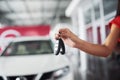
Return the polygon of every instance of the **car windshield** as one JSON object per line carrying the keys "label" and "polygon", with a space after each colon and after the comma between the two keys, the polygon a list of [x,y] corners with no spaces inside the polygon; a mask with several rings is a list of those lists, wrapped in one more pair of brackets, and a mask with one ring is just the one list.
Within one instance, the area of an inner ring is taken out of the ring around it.
{"label": "car windshield", "polygon": [[50,40],[42,40],[40,41],[31,41],[17,42],[12,42],[6,49],[3,53],[2,55],[6,56],[15,55],[29,55],[44,54],[49,54],[53,53],[52,45]]}

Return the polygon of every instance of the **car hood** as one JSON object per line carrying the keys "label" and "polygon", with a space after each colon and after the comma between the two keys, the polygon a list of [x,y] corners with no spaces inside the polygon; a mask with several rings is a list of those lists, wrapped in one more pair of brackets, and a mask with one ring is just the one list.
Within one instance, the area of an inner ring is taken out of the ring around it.
{"label": "car hood", "polygon": [[68,65],[69,65],[69,63],[66,57],[63,55],[56,56],[52,54],[48,54],[50,55],[38,55],[22,56],[12,56],[2,57],[1,55],[0,60],[0,75],[10,76],[23,75],[33,74],[42,73],[40,74],[47,72],[59,69],[64,67]]}

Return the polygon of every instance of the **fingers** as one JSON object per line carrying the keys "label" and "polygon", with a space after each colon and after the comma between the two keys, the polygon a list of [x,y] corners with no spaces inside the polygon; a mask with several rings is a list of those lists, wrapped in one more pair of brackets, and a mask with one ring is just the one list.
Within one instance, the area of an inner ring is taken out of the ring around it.
{"label": "fingers", "polygon": [[56,33],[55,36],[56,41],[57,40],[60,39],[60,34]]}
{"label": "fingers", "polygon": [[64,33],[65,33],[69,30],[66,28],[61,28],[60,30],[59,28],[59,33],[61,34]]}
{"label": "fingers", "polygon": [[60,29],[59,29],[58,33],[55,34],[55,39],[66,38],[69,36],[68,32],[69,34],[69,29],[67,28],[62,28]]}

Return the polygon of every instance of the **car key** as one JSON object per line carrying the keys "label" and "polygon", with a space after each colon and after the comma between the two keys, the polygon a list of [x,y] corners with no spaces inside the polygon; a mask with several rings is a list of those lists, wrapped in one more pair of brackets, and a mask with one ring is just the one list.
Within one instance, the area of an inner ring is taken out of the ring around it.
{"label": "car key", "polygon": [[60,53],[63,55],[64,53],[65,55],[65,46],[63,41],[61,40],[63,39],[60,39],[56,40],[56,42],[54,50],[54,54],[57,55]]}
{"label": "car key", "polygon": [[57,55],[59,54],[60,50],[60,43],[59,39],[57,40],[56,41],[54,49],[54,54]]}
{"label": "car key", "polygon": [[64,43],[62,39],[59,39],[60,43],[60,52],[61,54],[65,54],[65,47]]}

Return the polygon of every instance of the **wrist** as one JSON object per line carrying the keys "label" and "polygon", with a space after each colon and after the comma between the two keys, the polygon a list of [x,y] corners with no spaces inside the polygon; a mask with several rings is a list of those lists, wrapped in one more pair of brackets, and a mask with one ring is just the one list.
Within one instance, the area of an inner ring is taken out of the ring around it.
{"label": "wrist", "polygon": [[72,35],[71,39],[74,43],[73,47],[76,48],[78,48],[79,42],[79,37],[77,35],[73,34],[73,37]]}

